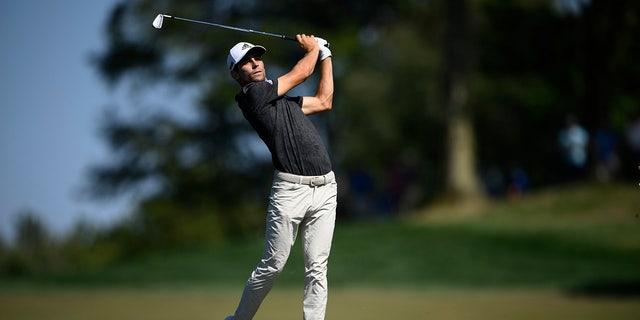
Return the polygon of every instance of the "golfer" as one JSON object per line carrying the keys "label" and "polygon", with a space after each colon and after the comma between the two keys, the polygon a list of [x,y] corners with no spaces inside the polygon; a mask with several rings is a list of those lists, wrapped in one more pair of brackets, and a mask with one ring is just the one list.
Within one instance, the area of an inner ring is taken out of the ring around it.
{"label": "golfer", "polygon": [[[261,260],[248,279],[235,314],[226,320],[249,320],[253,318],[262,302],[283,270],[297,235],[301,233],[303,244],[305,285],[303,303],[303,315],[305,320],[324,320],[327,301],[327,268],[335,222],[337,199],[337,185],[328,153],[319,134],[307,115],[331,110],[333,97],[333,77],[331,55],[324,39],[302,34],[295,37],[305,54],[289,72],[276,79],[267,79],[263,58],[266,48],[242,41],[231,48],[227,61],[231,76],[242,88],[235,98],[244,116],[270,150],[275,171],[267,210],[265,244]],[[320,76],[316,93],[312,96],[296,97],[286,96],[287,92],[299,85],[312,75],[318,63]]]}

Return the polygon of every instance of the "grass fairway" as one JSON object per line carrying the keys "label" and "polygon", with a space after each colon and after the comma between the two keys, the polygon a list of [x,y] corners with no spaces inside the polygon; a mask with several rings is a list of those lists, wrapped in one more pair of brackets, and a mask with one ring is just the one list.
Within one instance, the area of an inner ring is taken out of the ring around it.
{"label": "grass fairway", "polygon": [[[337,226],[329,269],[331,287],[327,319],[453,319],[581,320],[598,319],[613,320],[640,319],[640,191],[637,186],[631,185],[585,186],[542,190],[515,201],[491,202],[468,207],[450,206],[429,207],[399,221],[342,223]],[[20,278],[0,277],[0,320],[60,319],[70,320],[79,319],[224,319],[235,307],[247,277],[260,255],[263,240],[259,238],[211,247],[189,248],[144,254],[103,268]],[[299,243],[276,286],[259,311],[256,320],[276,320],[301,319],[303,269]]]}
{"label": "grass fairway", "polygon": [[[338,289],[331,292],[326,319],[368,320],[375,319],[491,320],[503,319],[534,320],[597,320],[636,320],[640,314],[640,299],[613,300],[570,296],[548,291],[526,290],[455,290],[433,291],[365,289]],[[223,319],[236,306],[238,291],[232,294],[215,291],[102,289],[98,290],[59,290],[4,292],[0,293],[0,308],[3,320],[31,320],[36,319],[59,320],[86,320],[139,319],[170,320],[181,319],[200,320]],[[264,303],[255,320],[301,320],[301,292],[289,290],[274,290]]]}

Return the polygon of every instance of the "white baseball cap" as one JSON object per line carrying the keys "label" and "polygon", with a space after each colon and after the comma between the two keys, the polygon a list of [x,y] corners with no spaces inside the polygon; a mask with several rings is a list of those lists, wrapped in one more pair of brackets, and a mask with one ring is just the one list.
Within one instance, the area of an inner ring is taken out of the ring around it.
{"label": "white baseball cap", "polygon": [[257,45],[252,44],[247,42],[240,42],[233,46],[230,50],[229,54],[227,58],[227,65],[230,71],[235,67],[237,63],[241,61],[248,52],[253,50],[258,51],[260,56],[266,52],[266,50],[263,46]]}

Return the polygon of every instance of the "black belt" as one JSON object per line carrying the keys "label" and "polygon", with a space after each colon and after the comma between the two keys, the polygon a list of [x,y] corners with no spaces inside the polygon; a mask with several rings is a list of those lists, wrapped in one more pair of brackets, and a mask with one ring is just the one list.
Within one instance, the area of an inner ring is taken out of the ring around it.
{"label": "black belt", "polygon": [[330,183],[335,180],[335,175],[333,171],[332,171],[327,174],[320,176],[304,176],[298,175],[277,171],[276,170],[275,177],[284,181],[312,186],[322,186]]}

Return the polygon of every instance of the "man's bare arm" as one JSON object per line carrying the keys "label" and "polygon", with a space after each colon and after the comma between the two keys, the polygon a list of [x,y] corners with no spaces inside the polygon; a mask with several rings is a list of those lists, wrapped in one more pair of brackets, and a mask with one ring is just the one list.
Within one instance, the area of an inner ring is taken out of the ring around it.
{"label": "man's bare arm", "polygon": [[312,75],[318,58],[319,51],[319,47],[317,42],[313,36],[307,36],[303,34],[301,35],[295,35],[300,45],[305,52],[305,54],[288,73],[278,78],[278,96],[282,96],[295,87],[305,81],[308,77]]}
{"label": "man's bare arm", "polygon": [[334,90],[334,86],[332,68],[332,61],[330,56],[320,62],[320,78],[317,91],[315,96],[307,96],[303,97],[302,110],[307,115],[330,110],[332,106]]}

